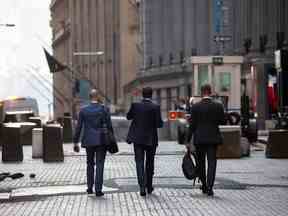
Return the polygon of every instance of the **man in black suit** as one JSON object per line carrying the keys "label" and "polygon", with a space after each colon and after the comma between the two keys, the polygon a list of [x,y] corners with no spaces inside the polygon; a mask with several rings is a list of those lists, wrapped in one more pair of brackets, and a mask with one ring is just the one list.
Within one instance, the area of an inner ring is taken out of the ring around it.
{"label": "man in black suit", "polygon": [[[219,103],[214,101],[211,97],[211,86],[208,84],[201,86],[201,92],[202,100],[192,106],[191,111],[190,131],[190,135],[193,134],[194,142],[196,149],[197,158],[199,165],[199,176],[202,183],[202,192],[206,193],[210,196],[214,196],[213,187],[216,173],[217,157],[216,159],[217,146],[222,143],[222,136],[220,132],[219,125],[225,124],[224,115],[224,110],[223,105]],[[207,154],[208,165],[207,182],[206,181],[206,177],[205,158]]]}
{"label": "man in black suit", "polygon": [[[140,187],[140,195],[145,197],[146,193],[146,187],[148,194],[151,194],[153,190],[153,185],[154,163],[154,159],[158,142],[157,128],[163,127],[163,122],[161,117],[160,106],[153,103],[151,99],[152,99],[152,88],[147,87],[142,90],[143,99],[141,102],[132,104],[128,113],[127,114],[127,119],[132,121],[127,138],[129,142],[134,144],[135,159],[137,172],[138,183]],[[146,154],[146,164],[144,168],[144,160]]]}

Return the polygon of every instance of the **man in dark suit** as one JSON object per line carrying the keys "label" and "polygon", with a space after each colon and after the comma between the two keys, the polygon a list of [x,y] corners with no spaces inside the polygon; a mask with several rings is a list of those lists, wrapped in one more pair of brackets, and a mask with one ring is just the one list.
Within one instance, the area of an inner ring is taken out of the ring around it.
{"label": "man in dark suit", "polygon": [[[201,87],[201,92],[202,100],[191,107],[190,135],[193,134],[194,142],[196,149],[197,158],[199,165],[199,176],[202,183],[202,192],[206,193],[210,196],[214,195],[213,189],[216,172],[217,158],[216,159],[217,146],[222,143],[222,136],[220,132],[219,125],[225,124],[224,115],[224,110],[223,105],[219,103],[214,101],[211,97],[211,86],[207,84]],[[208,165],[207,182],[206,181],[206,177],[205,158],[207,154]]]}
{"label": "man in dark suit", "polygon": [[[152,99],[152,88],[147,87],[142,90],[143,99],[141,102],[132,104],[128,113],[127,114],[127,119],[132,121],[129,131],[128,136],[128,141],[134,144],[135,159],[136,165],[138,182],[140,189],[140,196],[146,196],[146,188],[149,195],[153,190],[154,159],[158,142],[157,128],[163,127],[163,122],[161,116],[160,106],[153,103],[151,99]],[[146,154],[146,164],[144,167],[144,160]]]}
{"label": "man in dark suit", "polygon": [[[90,99],[91,101],[89,105],[81,109],[79,113],[78,123],[75,131],[74,140],[74,151],[79,152],[79,146],[78,144],[81,132],[83,129],[83,133],[81,142],[81,146],[86,149],[87,157],[87,194],[93,194],[93,186],[95,183],[95,190],[96,196],[102,196],[104,195],[102,191],[103,179],[104,165],[106,154],[106,147],[101,138],[101,129],[106,126],[113,134],[113,131],[110,114],[108,108],[102,105],[102,101],[100,93],[94,89],[90,93]],[[96,154],[96,169],[95,182],[94,180],[94,176],[95,156]]]}

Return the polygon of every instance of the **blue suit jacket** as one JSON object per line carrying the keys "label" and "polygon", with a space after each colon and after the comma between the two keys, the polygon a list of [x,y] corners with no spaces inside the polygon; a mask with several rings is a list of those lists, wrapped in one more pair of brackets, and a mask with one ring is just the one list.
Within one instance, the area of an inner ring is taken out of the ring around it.
{"label": "blue suit jacket", "polygon": [[85,107],[80,110],[79,115],[78,121],[73,139],[74,143],[78,143],[82,132],[81,146],[84,147],[94,147],[106,145],[103,143],[101,143],[101,127],[102,129],[104,125],[106,122],[106,127],[113,132],[113,131],[110,114],[108,108],[99,103],[89,103],[91,104]]}
{"label": "blue suit jacket", "polygon": [[127,119],[132,121],[129,131],[128,136],[129,141],[137,145],[147,145],[158,146],[158,139],[157,128],[163,127],[163,122],[161,117],[160,106],[156,104],[152,103],[152,101],[144,99],[139,103],[133,103],[127,115]]}

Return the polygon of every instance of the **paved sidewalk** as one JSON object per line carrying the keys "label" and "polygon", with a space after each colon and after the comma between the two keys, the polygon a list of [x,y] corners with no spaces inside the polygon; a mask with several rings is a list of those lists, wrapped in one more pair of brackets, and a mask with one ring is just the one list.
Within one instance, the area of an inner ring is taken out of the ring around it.
{"label": "paved sidewalk", "polygon": [[[288,209],[288,160],[265,159],[263,151],[252,151],[251,157],[234,160],[219,160],[215,186],[215,198],[210,198],[201,194],[198,185],[192,187],[192,182],[184,179],[181,168],[181,164],[184,151],[184,147],[172,142],[161,142],[158,151],[155,164],[155,193],[145,198],[139,196],[138,191],[134,158],[132,147],[120,142],[120,154],[107,157],[104,175],[105,194],[104,198],[88,197],[85,193],[86,175],[85,152],[81,151],[80,154],[73,153],[71,145],[64,145],[65,159],[64,163],[43,163],[41,159],[31,159],[31,146],[24,146],[24,163],[0,163],[0,172],[23,172],[26,177],[16,180],[6,180],[0,183],[0,197],[6,192],[8,199],[0,201],[0,216],[21,215],[121,215],[242,215],[287,215]],[[30,173],[36,173],[36,179],[29,179]],[[38,192],[49,191],[45,194]]]}

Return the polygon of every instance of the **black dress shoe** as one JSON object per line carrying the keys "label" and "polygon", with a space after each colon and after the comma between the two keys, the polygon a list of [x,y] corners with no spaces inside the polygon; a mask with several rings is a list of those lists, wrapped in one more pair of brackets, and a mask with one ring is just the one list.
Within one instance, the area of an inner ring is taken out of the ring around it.
{"label": "black dress shoe", "polygon": [[209,188],[207,191],[207,195],[209,196],[213,196],[214,194],[214,192],[212,188]]}
{"label": "black dress shoe", "polygon": [[201,189],[203,194],[207,194],[208,193],[208,189],[207,186],[203,185],[199,188]]}
{"label": "black dress shoe", "polygon": [[93,190],[88,188],[87,191],[86,189],[87,194],[93,194]]}
{"label": "black dress shoe", "polygon": [[154,189],[153,187],[148,187],[147,190],[148,194],[153,194],[151,193],[155,190]]}
{"label": "black dress shoe", "polygon": [[96,195],[96,197],[100,197],[104,196],[104,193],[101,191],[99,191],[95,193]]}
{"label": "black dress shoe", "polygon": [[145,187],[141,187],[140,190],[140,196],[146,196],[146,194]]}
{"label": "black dress shoe", "polygon": [[10,177],[12,179],[16,179],[24,177],[24,174],[20,173],[17,173],[13,174],[7,177]]}

